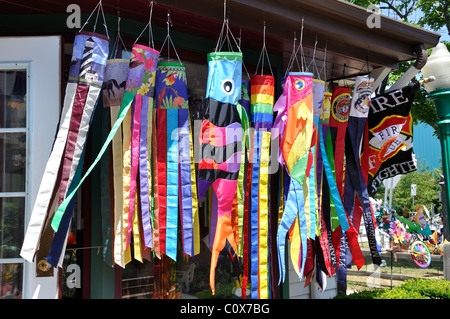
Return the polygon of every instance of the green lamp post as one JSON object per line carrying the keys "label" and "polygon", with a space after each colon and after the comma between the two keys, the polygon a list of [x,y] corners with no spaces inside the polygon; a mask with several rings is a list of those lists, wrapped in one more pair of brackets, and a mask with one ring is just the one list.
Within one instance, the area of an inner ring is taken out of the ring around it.
{"label": "green lamp post", "polygon": [[[450,206],[450,146],[450,54],[445,44],[439,43],[432,51],[425,66],[422,69],[423,78],[434,77],[434,81],[423,84],[428,93],[428,97],[435,104],[437,117],[441,120],[437,124],[439,129],[442,157],[444,180],[445,178],[445,201],[447,212],[447,216],[446,221],[450,220],[448,213]],[[444,247],[444,253],[450,252],[449,247]],[[450,227],[450,225],[446,225],[443,227]],[[447,253],[448,257],[443,259],[450,259]],[[445,279],[449,280],[450,277]]]}

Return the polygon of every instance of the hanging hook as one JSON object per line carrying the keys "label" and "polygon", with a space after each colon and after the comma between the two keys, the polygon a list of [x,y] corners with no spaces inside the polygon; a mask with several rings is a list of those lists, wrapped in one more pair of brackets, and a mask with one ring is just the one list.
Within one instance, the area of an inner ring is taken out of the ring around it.
{"label": "hanging hook", "polygon": [[367,73],[370,74],[369,59],[367,55],[366,58],[366,63],[367,69]]}
{"label": "hanging hook", "polygon": [[153,36],[152,29],[152,25],[151,23],[152,19],[153,7],[154,1],[151,1],[149,4],[150,10],[149,21],[136,39],[134,43],[135,44],[137,43],[139,39],[142,35],[147,27],[149,28],[149,47],[154,48]]}
{"label": "hanging hook", "polygon": [[299,47],[297,50],[300,50],[301,57],[300,55],[301,63],[301,71],[304,72],[304,59],[303,44],[303,40],[304,22],[304,17],[302,17],[301,30],[300,40]]}
{"label": "hanging hook", "polygon": [[149,48],[151,42],[151,47],[154,48],[153,38],[152,29],[152,24],[151,24],[153,9],[154,1],[151,1],[150,6],[150,13],[148,27],[149,25]]}
{"label": "hanging hook", "polygon": [[116,39],[114,44],[113,49],[111,52],[112,56],[111,57],[116,59],[117,53],[118,50],[119,52],[120,44],[123,46],[123,49],[126,49],[126,47],[121,37],[120,32],[120,21],[121,23],[120,11],[118,7],[117,9],[117,17],[118,15],[117,24],[117,34]]}
{"label": "hanging hook", "polygon": [[96,18],[94,24],[93,32],[95,32],[99,14],[100,12],[102,13],[103,21],[103,25],[105,29],[107,38],[109,39],[109,35],[106,23],[106,21],[102,5],[102,1],[100,0],[99,1],[83,25],[80,29],[79,32],[81,32],[88,23],[95,11],[96,13]]}
{"label": "hanging hook", "polygon": [[[167,15],[167,22],[166,20],[167,28],[167,37],[171,38],[170,37],[170,25],[171,27],[170,20],[171,22],[170,17],[170,10],[168,10]],[[167,56],[169,62],[170,60],[170,43],[168,43],[167,50]]]}
{"label": "hanging hook", "polygon": [[167,34],[165,40],[164,40],[160,50],[160,52],[163,52],[164,47],[166,44],[167,42],[167,61],[170,61],[170,46],[172,45],[177,58],[179,63],[182,64],[181,60],[178,54],[175,46],[171,38],[170,33],[170,27],[174,26],[173,25],[170,13],[170,10],[168,10],[167,13],[167,19],[166,23],[167,27]]}
{"label": "hanging hook", "polygon": [[120,11],[121,10],[117,9],[117,13],[118,19],[117,26],[118,34],[120,34],[120,23],[121,19],[120,15]]}
{"label": "hanging hook", "polygon": [[268,61],[269,66],[271,73],[272,77],[273,76],[273,72],[271,67],[270,60],[266,47],[265,41],[266,31],[266,24],[264,19],[263,22],[263,44],[259,59],[258,58],[258,63],[255,72],[256,75],[259,65],[260,61],[261,63],[261,75],[263,75],[264,63],[264,57],[266,57]]}
{"label": "hanging hook", "polygon": [[225,22],[226,18],[226,0],[224,0],[224,4],[223,15],[223,19]]}
{"label": "hanging hook", "polygon": [[233,44],[230,39],[230,35],[233,42],[234,40],[234,45],[236,45],[240,53],[241,52],[242,53],[240,46],[231,31],[229,27],[229,23],[227,17],[226,0],[224,0],[223,22],[219,37],[216,45],[215,52],[216,52],[221,49],[225,41],[228,45],[230,50],[232,51],[233,49]]}
{"label": "hanging hook", "polygon": [[327,49],[328,41],[326,40],[324,51],[324,59],[323,63],[321,72],[322,70],[324,75],[324,80],[327,81],[327,69],[326,65],[327,61]]}

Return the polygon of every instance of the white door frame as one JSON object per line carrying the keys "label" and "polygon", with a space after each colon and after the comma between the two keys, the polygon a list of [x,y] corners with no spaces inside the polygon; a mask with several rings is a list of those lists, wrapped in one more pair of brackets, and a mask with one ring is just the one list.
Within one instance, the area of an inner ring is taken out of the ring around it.
{"label": "white door frame", "polygon": [[[0,37],[0,64],[10,64],[27,65],[28,76],[27,109],[27,123],[28,127],[27,142],[28,151],[27,156],[26,178],[27,182],[26,188],[27,192],[24,233],[27,227],[47,161],[49,157],[55,136],[59,117],[61,98],[60,100],[61,76],[61,36],[36,36],[34,37]],[[36,278],[35,264],[24,260],[23,299],[29,299],[33,298],[46,299],[58,298],[57,277],[57,270],[54,270],[54,277]]]}

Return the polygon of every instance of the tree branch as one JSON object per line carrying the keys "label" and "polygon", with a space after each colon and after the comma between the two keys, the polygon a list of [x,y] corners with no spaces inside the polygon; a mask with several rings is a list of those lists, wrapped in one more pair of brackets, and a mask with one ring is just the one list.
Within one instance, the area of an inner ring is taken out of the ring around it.
{"label": "tree branch", "polygon": [[392,2],[392,1],[385,0],[381,0],[380,3],[384,3],[384,4],[388,5],[389,8],[388,9],[392,10],[396,14],[403,20],[406,21],[408,20],[408,14],[404,14],[400,11],[398,9]]}

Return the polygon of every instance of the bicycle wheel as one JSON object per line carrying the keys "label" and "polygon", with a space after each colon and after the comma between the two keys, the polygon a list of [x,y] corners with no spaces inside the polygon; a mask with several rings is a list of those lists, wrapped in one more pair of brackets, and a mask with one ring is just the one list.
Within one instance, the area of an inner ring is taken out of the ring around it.
{"label": "bicycle wheel", "polygon": [[430,252],[428,248],[423,242],[419,241],[415,241],[411,246],[410,250],[413,261],[421,268],[425,268],[429,266],[431,261],[431,256]]}

